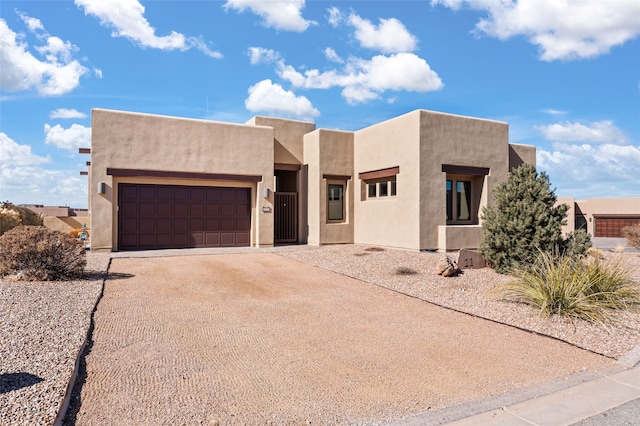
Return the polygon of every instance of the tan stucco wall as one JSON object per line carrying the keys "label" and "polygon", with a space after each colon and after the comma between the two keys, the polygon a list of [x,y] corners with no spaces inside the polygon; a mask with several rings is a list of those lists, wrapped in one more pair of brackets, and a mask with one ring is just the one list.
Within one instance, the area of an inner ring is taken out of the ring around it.
{"label": "tan stucco wall", "polygon": [[[462,248],[448,245],[446,241],[439,241],[438,226],[446,226],[446,173],[442,172],[442,164],[473,167],[490,168],[489,175],[485,177],[482,191],[479,197],[479,212],[486,205],[492,202],[492,189],[497,183],[506,180],[509,164],[508,123],[427,111],[420,111],[421,136],[420,211],[421,224],[420,231],[420,249],[428,249],[449,250]],[[469,248],[477,247],[479,240],[474,244],[468,239],[465,245]]]}
{"label": "tan stucco wall", "polygon": [[[308,174],[308,214],[309,220],[308,243],[314,245],[323,244],[354,243],[354,191],[353,160],[354,156],[353,141],[353,133],[333,130],[320,129],[304,136],[304,156]],[[345,211],[345,220],[339,223],[327,221],[328,183],[346,184],[344,195]],[[342,180],[326,179],[325,175],[349,177],[352,179]]]}
{"label": "tan stucco wall", "polygon": [[84,223],[88,228],[90,225],[90,217],[86,216],[75,216],[65,217],[47,216],[43,218],[43,225],[49,229],[63,232],[68,233],[75,229],[80,229]]}
{"label": "tan stucco wall", "polygon": [[525,163],[536,165],[536,146],[529,145],[510,143],[509,145],[509,170],[517,167]]}
{"label": "tan stucco wall", "polygon": [[483,234],[483,230],[481,225],[451,225],[447,226],[438,226],[438,238],[440,246],[438,251],[449,251],[458,250],[462,248],[477,249]]}
{"label": "tan stucco wall", "polygon": [[274,155],[273,162],[287,164],[303,164],[304,160],[303,151],[303,136],[308,133],[314,131],[316,127],[315,123],[311,122],[293,120],[276,118],[272,117],[255,116],[245,124],[259,126],[268,126],[274,128]]}
{"label": "tan stucco wall", "polygon": [[[420,111],[415,111],[355,132],[354,139],[354,208],[355,212],[354,241],[358,243],[415,249],[420,249],[420,162]],[[399,166],[399,173],[396,177],[398,195],[366,200],[366,185],[357,175],[361,173],[390,168]]]}
{"label": "tan stucco wall", "polygon": [[[107,110],[95,109],[92,115],[91,180],[88,188],[91,192],[92,250],[115,250],[117,246],[117,193],[115,185],[125,179],[116,180],[106,174],[107,167],[114,168],[206,173],[217,173],[262,176],[262,181],[256,184],[231,182],[195,181],[183,179],[125,178],[128,183],[144,183],[149,182],[166,184],[237,186],[252,187],[254,203],[252,214],[251,244],[255,246],[273,245],[273,198],[266,199],[262,197],[263,189],[268,188],[273,192],[273,162],[274,136],[272,128],[260,126],[242,125]],[[108,192],[104,195],[97,195],[97,182],[106,182]],[[272,212],[264,213],[261,207],[269,207]]]}
{"label": "tan stucco wall", "polygon": [[569,208],[567,212],[566,223],[562,227],[562,234],[565,236],[575,231],[575,215],[576,211],[575,206],[575,199],[572,197],[557,197],[556,205],[566,204]]}

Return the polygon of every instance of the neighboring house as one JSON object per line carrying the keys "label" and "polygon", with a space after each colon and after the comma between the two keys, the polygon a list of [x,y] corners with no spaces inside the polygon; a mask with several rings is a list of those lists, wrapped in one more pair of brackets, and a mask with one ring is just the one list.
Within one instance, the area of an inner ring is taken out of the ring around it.
{"label": "neighboring house", "polygon": [[449,250],[478,247],[482,233],[479,216],[482,207],[492,203],[492,190],[496,184],[505,180],[509,171],[524,162],[535,164],[535,146],[509,144],[507,123],[422,110],[417,110],[357,131],[316,129],[315,123],[257,116],[244,125],[97,109],[92,113],[92,148],[80,150],[91,154],[89,178],[92,250],[128,250],[191,247],[251,246],[260,247],[291,243],[325,244],[358,243],[421,250]]}
{"label": "neighboring house", "polygon": [[67,206],[48,206],[32,204],[20,205],[43,216],[43,225],[50,229],[67,233],[73,230],[81,228],[83,224],[89,225],[90,221],[89,212],[87,209],[83,209],[71,208]]}
{"label": "neighboring house", "polygon": [[588,232],[593,237],[601,237],[624,238],[622,230],[624,227],[633,225],[640,224],[640,198],[594,198],[576,201],[575,198],[568,197],[564,198],[559,198],[557,202],[567,204],[570,208],[567,215],[567,225],[562,229],[566,233],[572,232],[576,229],[582,229]]}

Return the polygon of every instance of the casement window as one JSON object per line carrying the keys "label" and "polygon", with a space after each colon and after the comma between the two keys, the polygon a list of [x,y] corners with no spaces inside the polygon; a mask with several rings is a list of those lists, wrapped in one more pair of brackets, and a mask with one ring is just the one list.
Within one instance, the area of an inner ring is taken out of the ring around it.
{"label": "casement window", "polygon": [[469,167],[448,165],[442,165],[442,171],[446,173],[446,218],[447,224],[456,225],[477,225],[479,221],[480,200],[483,188],[485,177],[489,172],[488,168]]}
{"label": "casement window", "polygon": [[328,200],[327,221],[344,221],[345,214],[344,197],[345,184],[339,184],[329,183],[328,186]]}
{"label": "casement window", "polygon": [[392,167],[392,168],[360,173],[359,176],[366,188],[366,198],[362,199],[382,199],[397,196],[397,181],[396,177],[399,172],[399,167]]}

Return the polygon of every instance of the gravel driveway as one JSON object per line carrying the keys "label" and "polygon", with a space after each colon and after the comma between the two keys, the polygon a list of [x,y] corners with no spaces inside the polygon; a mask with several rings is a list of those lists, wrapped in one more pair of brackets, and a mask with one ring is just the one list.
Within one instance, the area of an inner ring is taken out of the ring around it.
{"label": "gravel driveway", "polygon": [[80,425],[137,424],[354,424],[389,420],[499,394],[565,376],[585,369],[592,371],[611,366],[611,360],[558,341],[452,311],[398,293],[271,253],[136,259],[112,259],[110,270],[116,279],[107,279],[103,297],[96,310],[92,350],[86,357],[86,381],[80,391],[81,405],[71,422]]}

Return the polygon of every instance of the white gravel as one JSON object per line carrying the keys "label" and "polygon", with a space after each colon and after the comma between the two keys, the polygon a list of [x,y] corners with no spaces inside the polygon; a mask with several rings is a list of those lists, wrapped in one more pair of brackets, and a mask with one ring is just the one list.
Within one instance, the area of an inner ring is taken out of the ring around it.
{"label": "white gravel", "polygon": [[51,425],[55,420],[73,374],[77,357],[85,340],[90,323],[91,313],[102,290],[103,281],[109,262],[109,254],[88,253],[85,279],[72,281],[36,282],[0,281],[0,425]]}
{"label": "white gravel", "polygon": [[[497,274],[491,268],[465,269],[459,276],[447,278],[434,274],[435,265],[444,254],[394,249],[386,249],[358,244],[352,245],[327,245],[314,250],[303,249],[279,253],[294,259],[371,283],[442,306],[484,318],[511,325],[562,340],[582,348],[618,360],[640,343],[640,313],[627,312],[618,316],[619,324],[608,329],[582,320],[569,321],[562,317],[555,315],[548,318],[539,316],[536,310],[525,305],[499,301],[490,294],[490,289],[497,284],[511,280],[510,276]],[[640,286],[640,255],[636,253],[615,254],[606,252],[605,256],[623,256],[635,282]],[[413,275],[401,275],[397,273],[398,268],[407,268],[417,273]]]}

